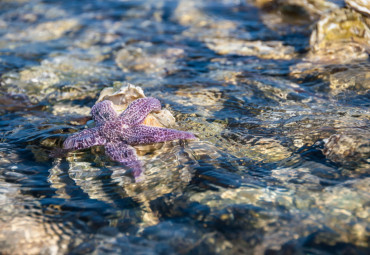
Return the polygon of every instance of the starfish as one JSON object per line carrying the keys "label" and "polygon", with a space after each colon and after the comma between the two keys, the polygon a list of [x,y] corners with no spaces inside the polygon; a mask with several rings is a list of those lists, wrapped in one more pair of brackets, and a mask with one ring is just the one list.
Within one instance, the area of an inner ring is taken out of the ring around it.
{"label": "starfish", "polygon": [[83,149],[99,145],[105,147],[106,154],[113,160],[121,163],[131,169],[136,180],[138,180],[142,173],[142,169],[141,162],[137,159],[136,151],[131,145],[136,145],[149,144],[162,142],[179,139],[197,139],[192,133],[172,129],[147,126],[142,124],[148,114],[153,111],[161,111],[161,105],[158,99],[151,97],[137,99],[132,102],[125,111],[118,115],[113,108],[113,103],[108,100],[103,101],[96,104],[91,108],[91,113],[96,125],[95,127],[83,130],[69,137],[64,141],[63,148],[68,151]]}

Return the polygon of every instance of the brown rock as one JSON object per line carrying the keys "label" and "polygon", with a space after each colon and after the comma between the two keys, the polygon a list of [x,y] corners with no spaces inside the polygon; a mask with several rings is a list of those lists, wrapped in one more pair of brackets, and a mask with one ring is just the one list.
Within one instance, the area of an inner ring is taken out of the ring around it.
{"label": "brown rock", "polygon": [[370,144],[369,133],[364,130],[359,129],[350,132],[334,134],[335,135],[330,136],[325,145],[323,152],[327,158],[335,162],[346,165],[355,165],[364,161],[370,157]]}
{"label": "brown rock", "polygon": [[350,7],[357,11],[358,12],[362,13],[368,16],[370,16],[370,1],[366,0],[345,0],[346,4]]}
{"label": "brown rock", "polygon": [[[113,102],[114,108],[118,114],[122,113],[127,107],[131,102],[137,99],[146,97],[142,89],[129,83],[125,82],[118,88],[112,87],[103,89],[97,101],[98,102],[105,100],[109,100]],[[145,125],[161,127],[171,127],[176,126],[175,119],[170,111],[166,109],[162,109],[159,113],[150,113],[144,121],[143,124]]]}
{"label": "brown rock", "polygon": [[317,24],[316,28],[312,34],[310,39],[311,51],[308,57],[308,60],[313,62],[328,63],[347,63],[356,60],[362,60],[367,59],[370,48],[370,29],[368,24],[369,20],[360,14],[348,9],[341,9],[333,12],[329,15],[323,17]]}

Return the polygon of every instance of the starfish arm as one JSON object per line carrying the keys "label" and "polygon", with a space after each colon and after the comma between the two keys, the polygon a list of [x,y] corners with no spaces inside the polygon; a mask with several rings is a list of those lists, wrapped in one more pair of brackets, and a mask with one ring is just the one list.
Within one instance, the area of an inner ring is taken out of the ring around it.
{"label": "starfish arm", "polygon": [[88,148],[95,145],[103,145],[106,141],[99,133],[99,132],[98,128],[89,128],[91,129],[86,129],[70,136],[65,140],[63,144],[63,148],[66,150],[76,150]]}
{"label": "starfish arm", "polygon": [[104,122],[113,120],[117,118],[117,114],[113,108],[112,105],[113,104],[112,102],[108,100],[105,100],[96,104],[92,107],[91,112],[93,118],[96,123],[97,127],[98,126],[104,123]]}
{"label": "starfish arm", "polygon": [[121,163],[125,166],[131,169],[136,180],[143,172],[142,166],[140,161],[138,159],[136,154],[136,150],[134,148],[127,144],[122,142],[110,142],[112,143],[107,143],[105,146],[105,151],[108,156],[113,160]]}
{"label": "starfish arm", "polygon": [[148,114],[152,111],[160,111],[161,109],[161,105],[158,99],[152,97],[148,97],[146,98],[141,98],[136,100],[131,103],[128,107],[119,117],[119,118],[122,122],[130,127],[133,126],[137,125],[142,123]]}
{"label": "starfish arm", "polygon": [[132,145],[143,144],[148,144],[167,141],[181,139],[196,139],[195,135],[188,132],[171,129],[155,127],[148,126],[142,125],[137,125],[139,126],[132,127],[129,131],[127,138],[127,142]]}

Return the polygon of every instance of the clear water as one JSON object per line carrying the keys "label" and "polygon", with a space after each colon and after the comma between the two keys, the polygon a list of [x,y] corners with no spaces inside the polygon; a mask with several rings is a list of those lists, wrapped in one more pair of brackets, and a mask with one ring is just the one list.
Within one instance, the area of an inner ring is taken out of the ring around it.
{"label": "clear water", "polygon": [[[338,65],[320,75],[297,77],[292,73],[309,50],[309,38],[312,30],[311,21],[295,17],[272,26],[262,11],[243,1],[50,1],[0,1],[0,68],[1,72],[0,125],[0,254],[16,254],[26,250],[31,254],[113,254],[333,254],[366,254],[369,250],[370,206],[369,145],[369,94],[363,87],[343,90],[333,88],[334,79],[368,76],[369,60],[350,65]],[[85,126],[89,112],[102,89],[118,81],[127,81],[143,88],[147,96],[155,97],[174,114],[180,128],[195,133],[200,141],[176,141],[160,145],[149,153],[140,156],[145,168],[146,180],[135,184],[123,167],[109,160],[99,148],[74,152],[63,158],[49,157],[50,151],[61,146],[67,136]],[[231,47],[233,40],[262,41],[242,55],[240,45]]]}

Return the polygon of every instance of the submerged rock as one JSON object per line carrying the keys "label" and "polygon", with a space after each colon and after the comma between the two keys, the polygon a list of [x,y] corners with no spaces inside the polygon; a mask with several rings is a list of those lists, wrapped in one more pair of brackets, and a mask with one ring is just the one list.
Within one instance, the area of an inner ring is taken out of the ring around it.
{"label": "submerged rock", "polygon": [[0,142],[0,157],[1,155],[0,165],[0,254],[9,255],[14,254],[18,255],[25,254],[63,254],[68,252],[69,245],[73,243],[73,238],[78,244],[80,240],[78,236],[72,238],[73,234],[71,229],[71,225],[67,222],[55,221],[51,218],[57,217],[60,212],[58,207],[42,207],[38,201],[32,196],[27,194],[28,190],[18,183],[28,178],[27,175],[32,173],[33,170],[26,168],[34,168],[34,166],[25,166],[23,160],[19,155],[19,151],[15,151],[13,146],[9,147]]}
{"label": "submerged rock", "polygon": [[24,94],[6,93],[4,93],[0,92],[0,113],[4,111],[13,112],[19,111],[22,110],[26,111],[29,110],[33,110],[37,109],[39,110],[43,108],[43,106],[39,104],[37,104],[37,101],[34,101]]}
{"label": "submerged rock", "polygon": [[[158,216],[154,213],[150,207],[150,202],[166,194],[171,194],[176,197],[181,194],[194,178],[198,181],[212,185],[228,187],[236,187],[240,186],[240,178],[238,175],[229,173],[220,165],[225,164],[223,155],[213,146],[207,143],[201,142],[193,142],[185,144],[181,142],[172,141],[158,146],[154,149],[142,148],[138,153],[140,159],[143,164],[145,178],[141,181],[136,183],[129,177],[126,170],[121,166],[109,161],[100,148],[96,148],[92,150],[92,154],[82,153],[77,153],[70,155],[67,159],[70,165],[68,173],[70,178],[91,198],[110,203],[120,199],[131,198],[140,203],[145,209],[136,209],[131,216],[139,224],[143,226],[153,225],[159,222]],[[55,172],[51,177],[53,181],[53,187],[60,187],[60,182],[56,165]],[[123,220],[128,215],[122,215]],[[67,196],[64,193],[60,196]],[[139,150],[138,146],[134,147]]]}
{"label": "submerged rock", "polygon": [[33,96],[41,100],[45,98],[58,100],[69,99],[82,99],[88,97],[94,97],[96,94],[96,81],[103,81],[109,78],[113,78],[117,73],[115,69],[102,65],[99,59],[97,61],[94,56],[76,56],[73,54],[68,54],[48,58],[40,62],[40,65],[26,68],[17,72],[11,71],[2,75],[3,82],[7,87],[7,92],[22,93]]}
{"label": "submerged rock", "polygon": [[351,65],[347,68],[343,67],[342,70],[329,75],[330,88],[331,88],[333,94],[338,94],[350,90],[354,91],[359,94],[366,94],[370,88],[370,64],[360,64],[358,65]]}
{"label": "submerged rock", "polygon": [[[237,23],[230,20],[222,19],[218,19],[207,14],[203,9],[203,3],[198,1],[190,0],[180,0],[177,6],[174,14],[174,18],[182,25],[186,26],[202,28],[206,28],[211,30],[214,32],[218,31],[220,33],[230,31],[228,30],[237,28]],[[195,34],[192,36],[200,36]]]}
{"label": "submerged rock", "polygon": [[369,167],[370,161],[370,143],[369,132],[360,129],[356,129],[350,132],[348,131],[344,133],[340,134],[335,134],[329,137],[325,145],[323,152],[328,159],[346,166],[356,167],[356,165],[361,164],[365,167]]}
{"label": "submerged rock", "polygon": [[219,54],[224,55],[228,54],[246,56],[255,56],[266,59],[290,59],[295,56],[295,52],[293,47],[283,45],[283,43],[278,41],[249,41],[234,39],[212,39],[206,40],[206,45],[212,50]]}
{"label": "submerged rock", "polygon": [[12,40],[18,40],[41,41],[46,41],[58,39],[65,35],[69,31],[77,30],[79,26],[79,22],[75,19],[64,19],[66,20],[61,20],[45,22],[40,24],[35,27],[31,28],[25,30],[20,33],[14,34],[7,34],[6,37]]}
{"label": "submerged rock", "polygon": [[161,49],[157,48],[150,43],[146,43],[142,42],[135,45],[129,45],[118,51],[115,60],[117,65],[125,72],[143,72],[147,74],[151,74],[155,75],[164,76],[172,73],[177,70],[177,66],[176,62],[184,55],[184,50],[180,48],[173,48]]}
{"label": "submerged rock", "polygon": [[66,236],[62,237],[61,236],[66,229],[60,224],[48,223],[42,222],[42,218],[38,220],[33,217],[22,215],[14,218],[6,222],[0,222],[0,252],[5,255],[9,254],[61,254],[67,252],[71,240]]}

